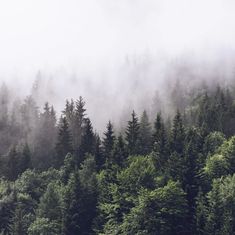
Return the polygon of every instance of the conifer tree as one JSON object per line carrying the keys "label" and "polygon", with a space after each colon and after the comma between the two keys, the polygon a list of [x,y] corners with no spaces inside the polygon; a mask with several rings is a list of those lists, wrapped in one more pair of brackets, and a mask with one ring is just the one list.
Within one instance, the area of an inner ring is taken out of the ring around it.
{"label": "conifer tree", "polygon": [[78,165],[83,162],[86,153],[94,154],[95,148],[95,138],[93,130],[92,124],[89,118],[86,118],[84,128],[84,130],[81,141],[81,145],[79,151]]}
{"label": "conifer tree", "polygon": [[80,96],[78,100],[76,101],[75,112],[75,137],[76,135],[75,143],[74,143],[77,149],[81,145],[81,141],[83,129],[83,127],[85,123],[86,110],[85,107],[85,102],[81,96]]}
{"label": "conifer tree", "polygon": [[21,172],[21,173],[28,169],[32,168],[32,162],[31,158],[32,158],[31,152],[28,144],[26,143],[23,147],[21,159],[20,164],[19,170],[20,168]]}
{"label": "conifer tree", "polygon": [[66,117],[61,117],[59,126],[59,130],[57,142],[56,147],[56,161],[55,165],[58,167],[60,167],[63,163],[65,157],[68,153],[72,153],[72,149],[71,136],[69,129],[69,126]]}
{"label": "conifer tree", "polygon": [[94,155],[97,168],[97,170],[101,170],[105,163],[105,159],[104,155],[102,151],[101,141],[99,135],[97,134],[95,134],[95,148]]}
{"label": "conifer tree", "polygon": [[19,161],[18,157],[20,156],[18,154],[15,146],[13,146],[9,151],[9,152],[6,157],[7,157],[7,175],[9,180],[13,181],[17,179],[19,172],[19,170],[17,166],[18,166]]}
{"label": "conifer tree", "polygon": [[138,117],[137,117],[135,112],[133,110],[131,117],[132,115],[132,117],[130,121],[128,121],[128,125],[126,130],[126,134],[127,148],[130,155],[134,155],[139,153],[139,130],[140,126],[139,124]]}
{"label": "conifer tree", "polygon": [[62,228],[63,232],[64,235],[75,235],[80,234],[80,229],[79,225],[80,219],[79,215],[80,211],[80,207],[81,205],[79,197],[81,196],[81,188],[80,184],[79,175],[77,171],[75,171],[75,172],[71,174],[68,184],[66,187],[66,190],[64,200],[64,211]]}
{"label": "conifer tree", "polygon": [[[45,103],[44,108],[44,110],[40,115],[38,126],[36,130],[36,137],[34,151],[33,153],[34,157],[34,166],[40,169],[46,169],[50,167],[52,165],[53,159],[55,155],[55,147],[57,134],[56,121],[56,115],[53,106],[49,107],[49,103]],[[47,146],[46,148],[44,147]]]}
{"label": "conifer tree", "polygon": [[106,160],[106,161],[110,162],[111,158],[111,154],[112,152],[115,140],[114,132],[113,130],[113,126],[111,122],[109,121],[107,125],[106,130],[104,133],[104,137],[102,142],[103,146],[103,153]]}
{"label": "conifer tree", "polygon": [[158,113],[154,124],[153,143],[153,150],[158,160],[158,165],[162,166],[166,163],[168,156],[169,151],[168,147],[168,143],[164,124],[162,120],[161,113]]}
{"label": "conifer tree", "polygon": [[171,133],[171,152],[175,152],[181,155],[182,153],[183,155],[184,147],[185,132],[184,128],[183,123],[180,112],[178,110],[176,114],[176,115],[173,121],[173,125]]}
{"label": "conifer tree", "polygon": [[119,135],[116,141],[115,142],[114,147],[112,153],[112,162],[113,164],[117,164],[119,167],[123,167],[124,165],[124,163],[128,156],[128,154],[124,140],[122,136],[123,135]]}
{"label": "conifer tree", "polygon": [[148,116],[146,111],[144,111],[141,117],[140,123],[139,134],[139,140],[140,154],[141,154],[145,155],[150,153],[152,148],[152,141],[151,124],[150,124]]}

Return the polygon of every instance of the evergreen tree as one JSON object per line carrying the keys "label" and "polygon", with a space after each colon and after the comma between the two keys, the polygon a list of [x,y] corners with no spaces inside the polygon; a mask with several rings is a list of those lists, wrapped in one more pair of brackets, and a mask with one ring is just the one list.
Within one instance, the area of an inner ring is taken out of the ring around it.
{"label": "evergreen tree", "polygon": [[32,155],[29,147],[27,143],[23,146],[23,148],[20,161],[19,164],[19,168],[21,173],[28,169],[32,168],[32,164],[31,157]]}
{"label": "evergreen tree", "polygon": [[19,172],[18,166],[19,160],[18,158],[19,156],[16,150],[16,148],[14,145],[10,150],[7,156],[6,155],[7,161],[7,176],[9,180],[13,181],[17,179]]}
{"label": "evergreen tree", "polygon": [[166,134],[165,129],[164,122],[163,124],[162,118],[160,113],[158,113],[154,124],[153,143],[153,150],[155,157],[158,162],[157,164],[159,167],[163,167],[167,160],[169,152],[168,147],[168,143]]}
{"label": "evergreen tree", "polygon": [[77,171],[75,171],[75,172],[71,174],[70,178],[66,187],[66,189],[64,197],[64,211],[63,216],[62,233],[65,235],[75,235],[80,234],[80,229],[79,225],[80,221],[80,215],[79,217],[81,203],[80,200],[81,192],[81,188],[80,184],[79,175]]}
{"label": "evergreen tree", "polygon": [[86,118],[84,127],[84,131],[82,136],[80,150],[79,149],[79,154],[78,165],[82,163],[85,158],[85,156],[87,153],[94,154],[95,148],[95,138],[93,130],[92,124],[89,118]]}
{"label": "evergreen tree", "polygon": [[69,129],[69,126],[66,117],[61,117],[59,126],[59,130],[57,142],[56,147],[56,159],[55,166],[60,167],[63,163],[65,157],[68,153],[72,153],[72,149],[71,136]]}
{"label": "evergreen tree", "polygon": [[150,153],[152,149],[152,141],[151,124],[150,124],[148,116],[146,111],[144,111],[141,117],[140,123],[139,134],[139,142],[140,154],[141,154],[145,155]]}
{"label": "evergreen tree", "polygon": [[102,151],[101,141],[99,135],[97,134],[95,134],[95,148],[94,155],[96,163],[97,169],[97,170],[101,170],[105,163],[105,159],[104,155]]}
{"label": "evergreen tree", "polygon": [[[34,164],[37,168],[41,169],[45,169],[49,168],[52,164],[54,156],[55,156],[55,151],[54,153],[55,147],[57,134],[56,121],[56,115],[53,106],[50,107],[48,103],[45,103],[44,109],[39,118],[38,128],[36,130],[36,137],[34,151]],[[47,146],[46,148],[44,147]]]}
{"label": "evergreen tree", "polygon": [[178,110],[176,114],[176,115],[173,121],[173,125],[171,133],[171,152],[175,152],[181,155],[182,153],[183,155],[184,147],[185,132],[184,128],[183,123],[180,112]]}
{"label": "evergreen tree", "polygon": [[82,135],[83,133],[83,129],[85,122],[86,111],[85,106],[85,102],[81,96],[80,96],[78,100],[76,101],[75,114],[75,129],[74,138],[75,152],[78,153],[78,149],[81,144]]}
{"label": "evergreen tree", "polygon": [[139,124],[138,117],[137,117],[135,112],[133,110],[131,117],[132,115],[132,119],[129,122],[128,120],[128,125],[126,130],[126,134],[127,148],[130,155],[134,155],[139,153],[139,130],[140,126]]}
{"label": "evergreen tree", "polygon": [[128,156],[128,154],[124,140],[122,136],[123,135],[119,135],[116,141],[115,142],[112,153],[112,163],[118,165],[119,167],[123,167],[126,160],[127,160]]}
{"label": "evergreen tree", "polygon": [[196,197],[198,193],[198,189],[199,179],[198,177],[199,173],[199,167],[198,162],[200,150],[200,139],[201,137],[198,130],[195,128],[191,128],[187,131],[185,141],[185,152],[184,156],[185,160],[184,159],[183,173],[182,184],[183,188],[186,193],[189,209],[188,219],[187,223],[192,234],[196,229],[195,224],[195,222]]}
{"label": "evergreen tree", "polygon": [[113,130],[113,126],[110,121],[109,121],[107,125],[106,132],[104,132],[104,137],[102,142],[103,146],[103,153],[106,160],[106,162],[111,162],[111,157],[112,157],[111,155],[113,148],[115,140],[114,132]]}

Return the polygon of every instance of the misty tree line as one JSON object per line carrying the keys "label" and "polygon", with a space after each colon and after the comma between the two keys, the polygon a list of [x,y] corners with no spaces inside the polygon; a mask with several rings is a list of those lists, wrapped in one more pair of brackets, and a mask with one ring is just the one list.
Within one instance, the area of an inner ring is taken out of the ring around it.
{"label": "misty tree line", "polygon": [[6,90],[3,86],[0,96],[1,115],[0,124],[0,164],[0,234],[35,235],[119,234],[186,235],[204,235],[209,234],[230,235],[235,233],[235,106],[234,94],[228,89],[219,87],[201,92],[195,91],[194,99],[188,98],[190,104],[183,108],[179,107],[171,121],[160,113],[156,113],[154,124],[149,121],[148,113],[144,111],[139,118],[133,110],[124,132],[116,132],[111,122],[107,122],[107,128],[101,137],[94,131],[91,120],[86,114],[85,102],[81,96],[78,100],[66,101],[65,107],[58,121],[54,108],[47,103],[40,113],[33,98],[28,96],[22,104],[15,102],[10,113]]}

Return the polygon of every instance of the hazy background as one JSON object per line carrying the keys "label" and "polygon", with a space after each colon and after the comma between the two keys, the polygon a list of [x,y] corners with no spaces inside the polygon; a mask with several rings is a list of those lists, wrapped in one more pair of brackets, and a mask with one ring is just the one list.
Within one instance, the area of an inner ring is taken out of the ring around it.
{"label": "hazy background", "polygon": [[231,0],[109,0],[20,0],[0,1],[0,80],[5,81],[13,91],[14,95],[22,97],[30,94],[33,82],[37,79],[40,83],[37,99],[40,106],[47,100],[55,104],[58,111],[62,109],[66,98],[78,98],[81,94],[87,102],[88,111],[97,129],[103,129],[105,123],[110,119],[118,123],[122,121],[120,115],[129,115],[129,111],[134,108],[139,112],[146,107],[151,114],[161,107],[153,108],[157,100],[164,100],[172,83],[181,81],[186,87],[204,80],[213,84],[219,81],[226,83],[234,79],[235,68],[234,57],[235,41],[235,1]]}

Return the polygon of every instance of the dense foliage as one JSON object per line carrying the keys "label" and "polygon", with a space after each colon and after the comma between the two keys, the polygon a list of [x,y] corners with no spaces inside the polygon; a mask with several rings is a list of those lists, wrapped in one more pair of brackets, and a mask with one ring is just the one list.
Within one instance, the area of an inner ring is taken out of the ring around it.
{"label": "dense foliage", "polygon": [[0,156],[0,234],[28,235],[87,235],[91,234],[156,235],[230,235],[235,233],[235,110],[234,97],[229,90],[218,87],[212,91],[199,92],[183,110],[179,107],[171,121],[160,113],[156,113],[155,122],[151,123],[145,110],[140,117],[133,111],[124,131],[115,130],[113,125],[109,120],[106,130],[101,137],[94,131],[91,120],[86,115],[85,102],[81,96],[77,101],[67,101],[59,121],[53,107],[46,103],[42,112],[39,111],[32,97],[28,97],[23,104],[14,103],[12,112],[7,112],[8,106],[5,94],[1,98],[1,110],[6,110],[0,117]]}

